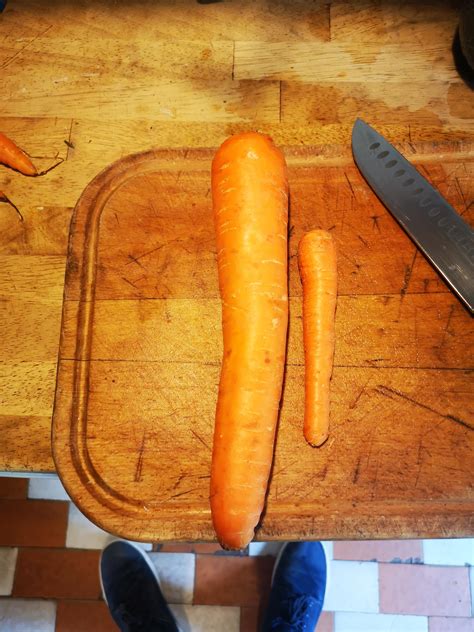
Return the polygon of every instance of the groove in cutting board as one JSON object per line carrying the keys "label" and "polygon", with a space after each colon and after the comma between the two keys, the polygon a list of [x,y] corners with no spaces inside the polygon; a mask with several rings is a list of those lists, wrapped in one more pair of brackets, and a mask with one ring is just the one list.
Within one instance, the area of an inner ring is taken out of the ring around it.
{"label": "groove in cutting board", "polygon": [[[468,315],[368,188],[355,167],[334,155],[327,167],[314,157],[311,148],[286,148],[291,189],[290,292],[290,326],[288,360],[273,473],[266,512],[258,538],[272,539],[428,536],[447,529],[446,536],[472,533],[474,501],[471,485],[473,420],[469,412],[472,335]],[[208,495],[212,435],[221,350],[220,314],[209,181],[211,150],[155,150],[125,158],[105,170],[87,187],[77,205],[71,222],[58,376],[53,423],[53,454],[62,482],[81,510],[106,530],[134,540],[213,540]],[[322,449],[310,449],[302,436],[303,384],[299,282],[294,254],[302,232],[317,227],[332,230],[340,252],[340,296],[337,317],[337,348],[332,393],[331,438]],[[442,166],[430,164],[434,185],[447,179]]]}

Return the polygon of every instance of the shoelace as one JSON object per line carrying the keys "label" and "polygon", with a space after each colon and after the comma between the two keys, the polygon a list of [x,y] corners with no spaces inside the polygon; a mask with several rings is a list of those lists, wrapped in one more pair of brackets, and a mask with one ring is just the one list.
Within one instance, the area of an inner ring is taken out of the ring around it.
{"label": "shoelace", "polygon": [[305,595],[300,595],[285,599],[280,605],[282,614],[272,621],[271,626],[271,630],[278,630],[278,632],[304,632],[308,630],[309,616],[312,607],[317,603],[313,597]]}

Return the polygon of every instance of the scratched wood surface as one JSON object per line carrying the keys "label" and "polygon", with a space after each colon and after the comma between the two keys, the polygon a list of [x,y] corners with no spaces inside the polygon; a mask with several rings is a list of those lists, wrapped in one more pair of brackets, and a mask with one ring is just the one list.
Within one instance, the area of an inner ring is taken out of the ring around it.
{"label": "scratched wood surface", "polygon": [[[113,0],[54,1],[10,0],[0,16],[0,62],[2,81],[0,96],[0,129],[14,138],[45,168],[59,155],[66,160],[60,167],[35,181],[1,168],[0,187],[17,203],[26,220],[21,224],[10,207],[0,206],[0,470],[54,472],[50,446],[51,418],[55,386],[68,229],[72,210],[84,188],[99,171],[124,155],[157,147],[215,147],[230,133],[251,128],[269,132],[280,146],[315,145],[322,156],[334,155],[334,145],[340,145],[348,158],[349,131],[356,116],[364,117],[411,157],[427,163],[440,152],[439,143],[459,158],[442,165],[446,178],[442,185],[460,212],[472,203],[472,189],[460,165],[474,136],[474,98],[454,72],[449,48],[457,22],[459,2],[442,0],[333,0],[227,0],[210,6],[189,0],[138,0],[131,3]],[[416,258],[406,295],[424,290],[417,270],[422,262]],[[455,338],[446,334],[442,352],[454,356]],[[405,278],[398,262],[393,278]],[[327,207],[334,209],[336,202],[328,193]]]}
{"label": "scratched wood surface", "polygon": [[[316,148],[284,148],[288,161],[291,192],[290,245],[290,323],[286,375],[272,481],[260,539],[331,538],[467,535],[474,529],[472,375],[473,330],[470,317],[372,193],[345,152],[323,161]],[[209,177],[212,149],[151,151],[125,158],[98,176],[83,194],[72,219],[53,430],[53,454],[60,477],[80,509],[105,529],[129,538],[149,540],[213,539],[208,497],[212,438],[221,356],[221,318]],[[302,438],[304,379],[300,288],[295,253],[301,234],[315,227],[332,230],[339,253],[339,287],[330,440],[320,449],[311,449]],[[464,190],[473,191],[474,160],[453,158],[418,165],[452,199],[448,174],[454,169]]]}

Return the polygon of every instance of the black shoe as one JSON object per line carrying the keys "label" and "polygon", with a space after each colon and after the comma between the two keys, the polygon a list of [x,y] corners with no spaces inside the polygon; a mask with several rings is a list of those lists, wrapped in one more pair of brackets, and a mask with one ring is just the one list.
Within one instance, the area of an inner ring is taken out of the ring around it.
{"label": "black shoe", "polygon": [[313,632],[321,613],[325,594],[327,574],[326,560],[324,550],[320,542],[292,542],[284,546],[276,562],[269,602],[264,620],[263,632],[277,631],[282,632]]}
{"label": "black shoe", "polygon": [[122,632],[179,632],[176,622],[169,608],[161,591],[156,570],[145,552],[134,544],[124,541],[114,541],[104,548],[101,555],[99,566],[100,578],[103,595],[114,620]]}

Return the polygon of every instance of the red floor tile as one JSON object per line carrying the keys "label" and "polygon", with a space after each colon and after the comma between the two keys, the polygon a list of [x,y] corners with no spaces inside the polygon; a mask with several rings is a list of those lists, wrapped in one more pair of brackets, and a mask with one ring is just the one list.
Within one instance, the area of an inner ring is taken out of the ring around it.
{"label": "red floor tile", "polygon": [[421,540],[375,541],[335,541],[333,547],[333,555],[334,559],[343,560],[368,561],[390,562],[395,561],[422,561],[423,557],[423,546]]}
{"label": "red floor tile", "polygon": [[431,617],[429,620],[429,632],[474,632],[474,619],[472,618],[439,617]]}
{"label": "red floor tile", "polygon": [[64,546],[66,536],[69,502],[34,500],[14,500],[2,499],[0,503],[0,546],[56,547]]}
{"label": "red floor tile", "polygon": [[196,560],[196,566],[194,600],[194,604],[211,605],[250,606],[257,606],[266,601],[269,592],[274,561],[273,557],[244,557],[197,555]]}
{"label": "red floor tile", "polygon": [[330,612],[323,612],[320,618],[316,627],[315,632],[334,632],[334,613]]}
{"label": "red floor tile", "polygon": [[26,498],[27,494],[28,486],[28,478],[22,478],[0,477],[0,498],[15,499],[19,499]]}
{"label": "red floor tile", "polygon": [[30,549],[19,549],[15,577],[12,594],[15,597],[30,597],[68,599],[98,599],[101,594],[99,581],[98,564],[100,551],[88,550],[56,549]]}
{"label": "red floor tile", "polygon": [[395,564],[379,564],[380,611],[384,613],[423,615],[468,617],[471,613],[471,605],[468,568]]}
{"label": "red floor tile", "polygon": [[240,615],[240,632],[259,632],[260,626],[260,608],[256,606],[252,607],[242,607]]}
{"label": "red floor tile", "polygon": [[56,625],[55,632],[118,632],[118,627],[114,622],[105,603],[101,601],[60,601],[57,606]]}

